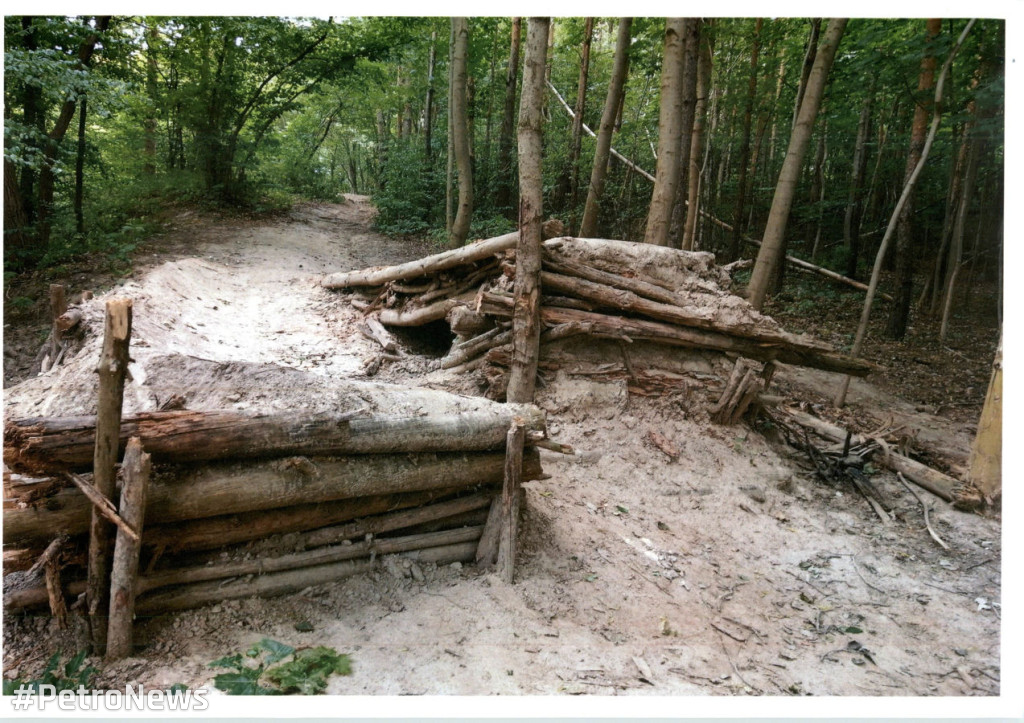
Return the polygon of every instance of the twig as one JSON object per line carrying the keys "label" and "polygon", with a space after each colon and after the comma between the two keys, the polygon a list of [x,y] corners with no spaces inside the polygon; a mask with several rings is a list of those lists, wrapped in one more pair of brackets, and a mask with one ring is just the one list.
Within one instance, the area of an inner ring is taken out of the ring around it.
{"label": "twig", "polygon": [[26,578],[31,578],[35,576],[37,572],[52,560],[56,559],[62,549],[63,545],[67,542],[68,538],[67,534],[60,534],[50,543],[34,564],[30,567],[26,573]]}
{"label": "twig", "polygon": [[74,473],[64,472],[65,477],[73,482],[93,505],[97,511],[124,532],[135,541],[139,540],[139,534],[120,517],[114,507],[112,502],[103,495],[90,483]]}
{"label": "twig", "polygon": [[942,540],[937,534],[930,523],[928,506],[922,498],[905,479],[901,473],[897,471],[897,477],[904,487],[908,489],[922,506],[926,527],[931,537],[945,550],[950,550],[949,545]]}
{"label": "twig", "polygon": [[815,590],[820,594],[826,597],[830,596],[832,593],[825,591],[806,580],[805,580],[791,571],[783,569],[782,571],[791,576]]}
{"label": "twig", "polygon": [[995,561],[998,558],[991,557],[969,566],[962,569],[966,572]]}
{"label": "twig", "polygon": [[874,585],[867,581],[860,571],[857,563],[855,555],[851,555],[851,561],[855,571],[864,584],[870,588],[879,592],[883,594],[888,594],[888,592]]}

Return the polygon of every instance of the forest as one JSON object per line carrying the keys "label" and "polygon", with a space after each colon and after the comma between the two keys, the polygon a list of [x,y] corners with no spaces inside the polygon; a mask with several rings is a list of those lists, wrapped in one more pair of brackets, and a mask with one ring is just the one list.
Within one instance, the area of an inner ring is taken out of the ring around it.
{"label": "forest", "polygon": [[[897,300],[888,311],[888,336],[903,338],[911,308],[948,315],[955,290],[1001,274],[1003,167],[1003,20],[978,20],[962,39],[967,20],[769,19],[556,18],[550,28],[544,74],[542,173],[545,216],[563,219],[571,233],[713,251],[723,263],[756,253],[752,241],[764,237],[778,191],[787,188],[771,243],[775,257],[788,254],[855,280],[866,280],[902,190],[920,158],[933,114],[940,122],[882,261]],[[5,21],[5,273],[54,264],[89,251],[122,256],[154,229],[163,204],[180,201],[271,211],[295,198],[336,199],[343,191],[373,196],[378,230],[390,235],[427,237],[443,247],[512,230],[517,223],[517,131],[525,21],[519,18],[375,18],[338,20],[259,17],[6,17]],[[755,297],[782,289],[786,263],[754,273]],[[935,108],[935,83],[948,58],[941,101]],[[813,79],[815,88],[803,123],[798,115]],[[790,156],[796,165],[780,177]],[[822,75],[811,78],[817,57]]]}
{"label": "forest", "polygon": [[55,681],[241,693],[990,696],[1002,695],[1002,372],[1006,21],[1000,18],[31,16],[4,16],[4,691]]}

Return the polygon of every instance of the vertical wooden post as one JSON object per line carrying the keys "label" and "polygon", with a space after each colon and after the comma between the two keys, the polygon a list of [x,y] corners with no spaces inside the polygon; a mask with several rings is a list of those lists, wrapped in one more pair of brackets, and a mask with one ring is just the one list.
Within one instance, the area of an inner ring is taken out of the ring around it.
{"label": "vertical wooden post", "polygon": [[521,420],[516,417],[507,435],[503,491],[502,496],[502,524],[499,544],[498,567],[506,583],[511,584],[514,578],[514,567],[516,552],[516,541],[520,508],[520,494],[523,455],[525,440],[525,428]]}
{"label": "vertical wooden post", "polygon": [[998,502],[1001,495],[1002,464],[1002,337],[1000,337],[988,390],[972,447],[969,466],[968,481],[979,489],[988,500]]}
{"label": "vertical wooden post", "polygon": [[[114,496],[124,382],[128,366],[132,316],[132,299],[116,299],[107,302],[102,353],[97,369],[99,384],[94,461],[94,487],[108,499]],[[108,596],[110,584],[110,549],[114,527],[94,508],[91,519],[88,561],[87,604],[94,652],[103,655],[106,645]]]}
{"label": "vertical wooden post", "polygon": [[[49,368],[54,365],[60,351],[62,333],[58,319],[67,311],[66,290],[64,284],[50,284],[49,291],[52,327],[51,328],[49,356]],[[45,367],[42,371],[48,371]]]}
{"label": "vertical wooden post", "polygon": [[502,525],[502,517],[503,499],[501,495],[496,495],[492,501],[474,559],[479,567],[488,567],[495,564],[497,558]]}
{"label": "vertical wooden post", "polygon": [[118,529],[112,567],[110,594],[110,612],[107,634],[107,660],[117,660],[131,655],[136,581],[138,570],[147,491],[151,469],[150,455],[144,452],[139,437],[132,437],[128,442],[122,464],[122,485],[119,510],[121,519],[137,533],[135,540],[123,530]]}

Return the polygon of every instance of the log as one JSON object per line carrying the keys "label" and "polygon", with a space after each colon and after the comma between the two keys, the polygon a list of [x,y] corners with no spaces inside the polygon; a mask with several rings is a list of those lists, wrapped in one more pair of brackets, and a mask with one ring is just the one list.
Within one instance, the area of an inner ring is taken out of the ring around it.
{"label": "log", "polygon": [[476,296],[476,290],[470,290],[450,298],[442,299],[421,307],[396,309],[384,309],[379,312],[380,323],[388,325],[404,327],[421,326],[436,321],[443,320],[450,311],[459,306],[469,305]]}
{"label": "log", "polygon": [[[129,436],[138,436],[157,464],[296,455],[330,455],[441,451],[476,451],[501,448],[513,414],[522,416],[531,430],[544,428],[544,412],[533,406],[425,416],[367,416],[364,410],[331,414],[252,414],[236,412],[191,410],[143,413],[124,419],[120,431],[122,451]],[[4,462],[14,469],[42,471],[64,468],[85,469],[91,463],[95,426],[94,417],[71,417],[63,418],[31,418],[9,421],[4,428]]]}
{"label": "log", "polygon": [[[119,438],[125,377],[127,372],[132,321],[132,299],[114,299],[106,303],[103,345],[99,362],[96,370],[99,377],[99,387],[95,434],[94,458],[93,465],[95,490],[107,500],[113,498],[115,487],[115,465],[118,459]],[[92,508],[91,513],[88,571],[88,586],[86,597],[94,653],[101,654],[105,651],[110,581],[110,549],[113,538],[113,525],[97,510]]]}
{"label": "log", "polygon": [[[515,247],[520,233],[516,231],[505,235],[485,240],[476,241],[459,248],[391,267],[377,267],[356,271],[327,275],[320,284],[329,289],[341,289],[356,286],[378,286],[394,281],[412,279],[482,260]],[[564,229],[560,221],[551,219],[542,226],[546,239],[562,235]]]}
{"label": "log", "polygon": [[[590,324],[591,335],[616,339],[644,340],[676,346],[704,349],[736,354],[763,361],[777,361],[858,376],[865,376],[878,367],[872,363],[829,350],[778,342],[771,343],[739,338],[720,333],[657,322],[556,307],[544,307],[541,311],[542,321],[553,326],[574,322]],[[507,318],[511,312],[510,298],[487,292],[482,295],[481,310],[496,316]]]}
{"label": "log", "polygon": [[[787,255],[785,258],[786,262],[798,269],[816,274],[837,282],[844,284],[861,291],[867,292],[869,287],[865,284],[827,269],[795,257]],[[757,247],[761,247],[761,242],[753,239],[744,237],[744,241],[749,244]],[[894,297],[884,292],[877,292],[877,295],[886,300],[892,302]]]}
{"label": "log", "polygon": [[143,542],[146,547],[171,554],[188,551],[207,550],[263,538],[273,535],[309,531],[355,520],[413,507],[419,507],[455,493],[455,488],[442,489],[402,494],[383,495],[312,504],[299,505],[263,511],[226,515],[151,527],[145,530]]}
{"label": "log", "polygon": [[450,369],[465,363],[488,351],[489,349],[509,343],[512,338],[512,331],[508,330],[495,335],[490,336],[486,334],[480,335],[485,338],[474,344],[465,346],[460,349],[449,354],[442,360],[440,365],[442,369]]}
{"label": "log", "polygon": [[[157,479],[151,483],[147,503],[145,524],[153,525],[297,505],[405,492],[469,487],[480,484],[498,484],[503,478],[504,454],[500,452],[484,453],[421,453],[402,455],[364,455],[341,458],[308,458],[296,457],[255,464],[220,464],[183,472],[174,479]],[[61,532],[73,535],[84,531],[89,523],[90,503],[78,489],[68,488],[49,498],[46,506],[6,510],[4,516],[4,544],[20,545],[32,540],[49,539]],[[523,479],[535,479],[542,473],[538,456],[534,453],[524,457]]]}
{"label": "log", "polygon": [[[180,587],[146,596],[139,600],[138,614],[150,615],[200,606],[211,602],[255,596],[268,597],[302,590],[308,587],[332,582],[357,574],[373,570],[377,564],[376,560],[364,559],[345,561],[255,576],[252,580],[244,579],[230,582],[226,584],[219,580]],[[476,547],[476,541],[417,550],[405,554],[422,562],[433,562],[440,565],[457,561],[468,562],[472,560]]]}
{"label": "log", "polygon": [[145,453],[138,438],[129,440],[122,464],[123,481],[119,510],[121,518],[136,531],[134,538],[120,529],[117,534],[112,567],[109,617],[108,621],[106,659],[111,662],[128,656],[132,653],[134,609],[146,496],[151,469],[150,455]]}
{"label": "log", "polygon": [[81,310],[76,308],[67,310],[56,319],[55,324],[58,331],[65,332],[70,330],[78,325],[82,320],[84,315]]}
{"label": "log", "polygon": [[461,336],[474,337],[490,330],[494,327],[494,320],[466,307],[456,307],[447,314],[446,319],[452,332]]}
{"label": "log", "polygon": [[67,626],[67,608],[62,588],[60,562],[51,558],[45,562],[44,569],[46,593],[50,608],[51,615],[57,619],[59,627],[64,630]]}
{"label": "log", "polygon": [[[954,499],[954,490],[962,485],[959,481],[910,458],[891,451],[875,456],[875,461],[891,470],[902,473],[906,478],[948,502]],[[796,422],[835,442],[844,443],[848,434],[847,430],[797,410],[787,409],[784,411]],[[861,444],[868,441],[859,434],[853,434],[851,444]]]}
{"label": "log", "polygon": [[497,560],[501,529],[503,500],[502,496],[496,496],[493,500],[474,557],[478,566],[489,567],[495,564]]}
{"label": "log", "polygon": [[377,319],[371,316],[367,318],[365,322],[369,338],[377,342],[386,352],[393,353],[397,353],[397,345],[392,337]]}
{"label": "log", "polygon": [[514,420],[508,432],[502,498],[501,524],[497,567],[507,585],[514,582],[514,570],[520,501],[519,492],[521,487],[525,434],[525,430],[520,423]]}

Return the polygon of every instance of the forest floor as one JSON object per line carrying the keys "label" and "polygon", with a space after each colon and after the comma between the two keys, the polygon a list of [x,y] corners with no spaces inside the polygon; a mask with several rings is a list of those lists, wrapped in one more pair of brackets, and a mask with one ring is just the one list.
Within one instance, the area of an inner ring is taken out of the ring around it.
{"label": "forest floor", "polygon": [[[467,565],[403,569],[397,565],[286,597],[230,601],[139,623],[139,656],[102,668],[99,685],[207,686],[217,672],[207,664],[267,636],[293,645],[326,644],[353,656],[353,675],[333,678],[327,692],[341,694],[537,694],[989,696],[1000,694],[1001,528],[999,519],[958,511],[922,490],[934,527],[951,548],[943,551],[927,534],[918,500],[885,472],[872,479],[893,505],[896,521],[885,525],[854,490],[820,483],[804,466],[806,460],[746,426],[720,427],[676,395],[650,399],[631,395],[624,384],[557,376],[537,393],[553,437],[578,449],[576,456],[541,455],[548,479],[528,483],[516,585]],[[280,217],[250,221],[182,211],[167,232],[140,251],[126,293],[174,288],[183,349],[204,359],[273,363],[331,375],[354,375],[375,350],[356,330],[361,315],[315,282],[324,273],[408,260],[430,252],[423,244],[386,239],[371,231],[367,199],[350,196],[344,204],[302,204]],[[827,402],[837,376],[784,366],[776,377],[779,392],[860,430],[894,423],[934,452],[929,462],[955,473],[966,459],[996,342],[995,323],[957,318],[948,350],[926,344],[915,326],[906,345],[870,343],[869,354],[890,369],[870,381],[854,381],[846,410],[837,411]],[[4,676],[38,675],[53,650],[79,648],[82,640],[44,617],[4,618]],[[46,308],[11,309],[5,304],[4,387],[23,380],[46,330]],[[426,371],[439,344],[410,334],[401,360],[383,368],[377,380],[476,393],[474,378]],[[791,330],[810,331],[833,343],[854,326],[825,318],[820,304],[804,314],[784,297],[771,310]],[[118,280],[81,269],[67,273],[71,291],[102,288]],[[19,297],[45,299],[45,279],[15,281],[6,291]],[[825,291],[841,316],[859,314],[858,296]],[[655,429],[682,452],[672,461],[647,440]],[[298,623],[310,623],[314,632],[298,632]]]}

